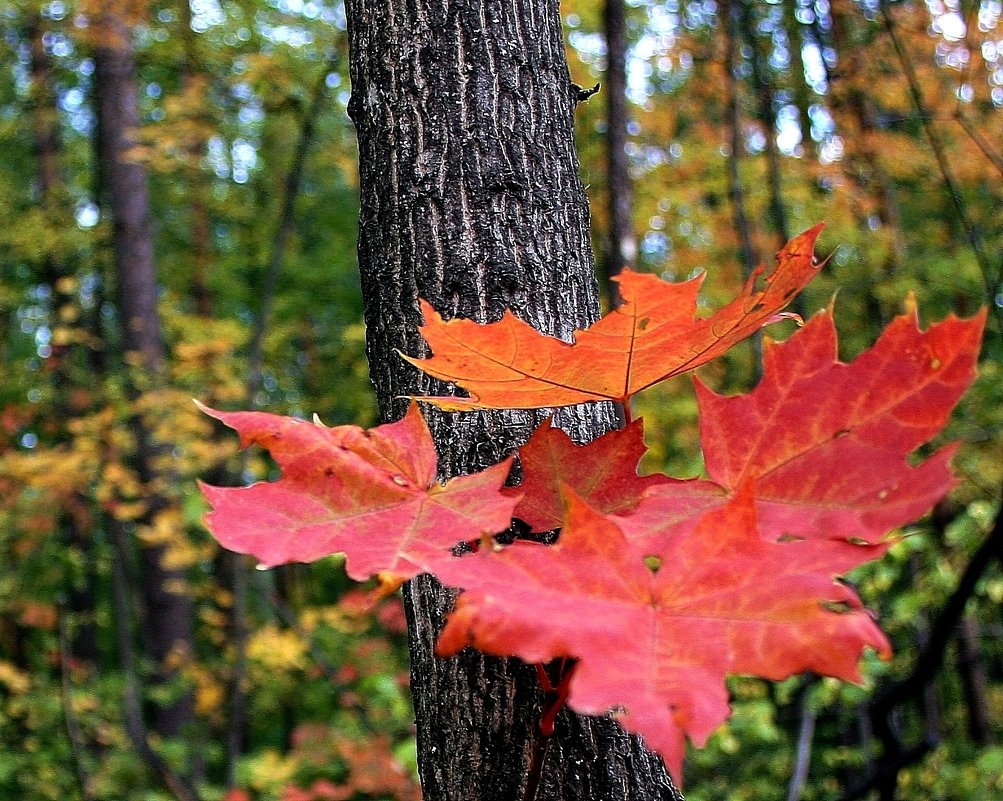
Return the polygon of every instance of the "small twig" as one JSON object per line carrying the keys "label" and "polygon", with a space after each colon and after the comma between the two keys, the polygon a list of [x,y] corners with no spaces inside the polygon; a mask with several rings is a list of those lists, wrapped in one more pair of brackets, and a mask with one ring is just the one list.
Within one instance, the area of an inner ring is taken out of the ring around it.
{"label": "small twig", "polygon": [[546,701],[539,725],[541,733],[546,737],[550,737],[554,734],[556,716],[566,704],[570,688],[570,682],[575,671],[577,662],[571,659],[561,658],[558,662],[558,680],[556,686],[550,683],[550,689],[545,691]]}
{"label": "small twig", "polygon": [[263,356],[263,344],[281,268],[285,256],[287,244],[293,229],[295,205],[302,182],[307,154],[314,138],[317,121],[327,93],[327,77],[336,67],[340,59],[340,52],[337,47],[333,47],[313,89],[309,105],[302,121],[299,138],[284,183],[282,204],[269,261],[265,271],[260,306],[251,337],[249,364],[249,384],[251,399],[260,387]]}
{"label": "small twig", "polygon": [[527,774],[527,778],[522,801],[536,801],[542,774],[542,768],[545,761],[551,738],[538,733],[530,765]]}
{"label": "small twig", "polygon": [[1003,156],[994,151],[991,145],[973,125],[960,108],[955,111],[954,118],[991,164],[1003,175]]}

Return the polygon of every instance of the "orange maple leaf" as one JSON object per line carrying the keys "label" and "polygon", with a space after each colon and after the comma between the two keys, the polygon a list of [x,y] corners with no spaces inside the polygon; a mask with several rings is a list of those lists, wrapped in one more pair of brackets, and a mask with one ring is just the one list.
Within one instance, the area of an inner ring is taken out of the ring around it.
{"label": "orange maple leaf", "polygon": [[819,272],[813,246],[823,226],[819,224],[791,240],[777,255],[777,267],[765,280],[766,287],[755,289],[764,267],[756,269],[739,297],[707,318],[694,317],[703,276],[681,283],[668,283],[655,276],[626,271],[617,278],[624,304],[587,329],[576,332],[574,344],[543,335],[507,311],[499,322],[483,325],[459,318],[447,322],[426,302],[422,301],[425,324],[420,330],[435,355],[426,359],[403,357],[431,376],[456,384],[470,393],[470,398],[432,397],[420,399],[447,409],[558,407],[586,401],[611,400],[626,403],[632,395],[665,379],[704,364],[769,323],[788,315],[778,313]]}

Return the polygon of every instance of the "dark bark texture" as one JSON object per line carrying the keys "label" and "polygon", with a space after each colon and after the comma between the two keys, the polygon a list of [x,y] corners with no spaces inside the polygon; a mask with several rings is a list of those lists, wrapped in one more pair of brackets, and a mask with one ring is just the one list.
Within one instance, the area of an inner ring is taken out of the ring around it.
{"label": "dark bark texture", "polygon": [[[495,321],[507,307],[540,330],[567,339],[574,330],[594,322],[599,312],[587,207],[572,136],[577,91],[570,81],[562,43],[557,0],[349,0],[347,7],[353,92],[349,110],[359,133],[361,202],[359,250],[371,369],[383,420],[399,419],[408,404],[404,396],[447,391],[399,360],[395,350],[418,356],[426,352],[419,334],[418,297],[427,299],[445,316]],[[418,730],[419,765],[426,801],[519,801],[535,747],[541,698],[532,667],[468,652],[447,661],[434,658],[431,650],[452,597],[426,576],[413,581],[405,592],[411,633],[412,683]],[[538,799],[678,799],[661,762],[609,720],[584,718],[564,713],[544,761]],[[494,463],[524,441],[542,412],[427,414],[440,453],[443,476],[470,472]],[[611,406],[593,405],[560,411],[557,421],[582,442],[609,430],[616,420]]]}

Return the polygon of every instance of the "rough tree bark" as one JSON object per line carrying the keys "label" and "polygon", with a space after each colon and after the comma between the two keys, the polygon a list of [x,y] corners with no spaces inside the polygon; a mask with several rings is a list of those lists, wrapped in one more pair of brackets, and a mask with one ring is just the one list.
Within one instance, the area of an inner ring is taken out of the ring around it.
{"label": "rough tree bark", "polygon": [[[102,191],[112,220],[117,309],[120,319],[123,349],[129,356],[131,390],[136,397],[145,389],[153,389],[162,383],[166,355],[157,310],[157,287],[151,228],[151,216],[145,167],[128,156],[139,121],[138,98],[131,26],[134,19],[130,0],[94,3],[96,113]],[[193,611],[190,597],[185,593],[186,578],[182,570],[164,568],[163,557],[167,546],[158,544],[142,547],[144,616],[142,620],[151,657],[158,668],[158,680],[169,682],[192,653]],[[167,505],[170,476],[164,465],[165,453],[151,438],[149,428],[138,415],[132,422],[137,444],[136,469],[148,489],[148,513],[139,523],[148,523]],[[194,718],[193,695],[186,691],[172,703],[156,707],[153,729],[162,736],[177,736]]]}
{"label": "rough tree bark", "polygon": [[[595,320],[599,309],[586,201],[571,133],[578,92],[570,81],[562,42],[557,0],[349,0],[347,7],[353,92],[349,110],[359,134],[361,202],[359,249],[371,370],[383,420],[400,418],[408,404],[404,396],[441,390],[400,360],[394,350],[422,354],[417,298],[424,297],[446,316],[493,320],[507,307],[539,329],[564,338]],[[452,660],[435,660],[431,650],[452,596],[425,576],[410,583],[405,592],[411,634],[412,682],[418,729],[419,766],[426,801],[516,801],[522,797],[534,749],[541,698],[532,667],[467,652]],[[539,799],[679,799],[660,760],[608,719],[591,719],[563,713],[545,759]],[[440,452],[442,475],[459,474],[491,465],[524,440],[541,414],[500,412],[454,415],[431,412],[427,415]],[[579,440],[587,440],[611,428],[615,419],[612,407],[594,405],[561,411],[557,420]]]}

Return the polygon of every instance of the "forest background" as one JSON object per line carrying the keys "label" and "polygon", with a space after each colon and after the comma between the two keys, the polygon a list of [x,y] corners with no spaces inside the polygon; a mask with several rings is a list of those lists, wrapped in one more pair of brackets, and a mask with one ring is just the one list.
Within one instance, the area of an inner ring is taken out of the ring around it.
{"label": "forest background", "polygon": [[[77,3],[0,2],[0,704],[0,799],[417,799],[402,605],[349,585],[336,558],[266,571],[217,547],[200,523],[205,509],[194,478],[234,484],[275,475],[261,453],[236,454],[236,441],[190,403],[319,417],[327,424],[376,422],[369,386],[355,250],[358,200],[343,4],[297,0]],[[866,603],[878,612],[897,653],[891,663],[868,662],[864,688],[805,676],[778,683],[733,679],[734,716],[686,765],[688,799],[866,799],[875,770],[895,770],[900,798],[996,799],[1003,790],[1003,539],[999,513],[1003,458],[1003,285],[1003,10],[998,0],[882,4],[839,0],[565,2],[561,4],[573,77],[581,87],[604,86],[578,107],[578,138],[603,281],[625,262],[678,281],[706,269],[709,307],[735,295],[751,268],[815,221],[828,221],[820,248],[833,257],[799,302],[803,315],[834,302],[845,360],[865,348],[913,291],[925,322],[992,307],[979,378],[941,441],[960,440],[957,489],[878,564],[852,576]],[[150,254],[159,280],[142,324],[163,342],[156,371],[126,355],[135,310],[122,308],[120,242],[109,221],[119,179],[110,165],[106,99],[121,89],[122,67],[97,21],[99,6],[112,6],[132,51],[139,127],[128,155],[131,175],[148,187]],[[654,454],[648,467],[688,476],[701,472],[695,399],[684,378],[645,395],[639,403]],[[748,390],[757,380],[756,347],[750,342],[701,370],[702,378],[720,391]],[[896,698],[897,755],[880,748],[867,711],[890,694]]]}

